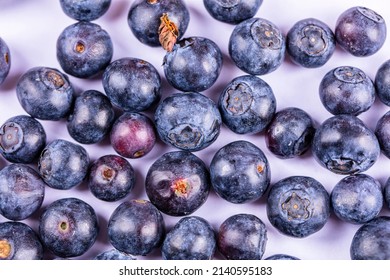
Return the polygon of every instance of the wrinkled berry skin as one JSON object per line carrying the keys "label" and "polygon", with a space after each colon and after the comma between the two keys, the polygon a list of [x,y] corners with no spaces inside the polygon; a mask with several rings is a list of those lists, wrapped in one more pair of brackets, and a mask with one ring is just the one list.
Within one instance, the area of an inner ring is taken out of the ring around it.
{"label": "wrinkled berry skin", "polygon": [[337,217],[343,221],[355,224],[362,224],[367,222],[378,216],[383,206],[383,197],[382,188],[378,181],[366,174],[358,174],[345,177],[335,185],[331,193],[331,200],[332,208]]}
{"label": "wrinkled berry skin", "polygon": [[228,1],[220,0],[203,0],[204,5],[209,14],[215,19],[226,23],[233,24],[237,24],[247,19],[254,17],[262,4],[263,0],[254,0],[256,1],[248,0],[232,0]]}
{"label": "wrinkled berry skin", "polygon": [[247,203],[258,199],[262,196],[269,186],[271,173],[268,161],[262,150],[250,142],[243,140],[239,140],[228,144],[219,149],[212,159],[210,166],[210,175],[213,188],[218,195],[229,202],[236,203]]}
{"label": "wrinkled berry skin", "polygon": [[178,30],[178,40],[182,37],[188,26],[190,18],[190,14],[186,6],[184,1],[180,0],[138,0],[133,2],[130,8],[127,19],[129,27],[136,38],[142,43],[153,47],[160,46],[158,31],[161,21],[160,19],[165,12],[171,21],[175,24]]}
{"label": "wrinkled berry skin", "polygon": [[110,101],[107,96],[100,92],[95,90],[87,90],[75,98],[74,106],[67,120],[67,129],[71,137],[78,142],[82,144],[92,144],[100,142],[108,135],[115,120],[115,111]]}
{"label": "wrinkled berry skin", "polygon": [[221,71],[223,62],[222,53],[219,47],[215,42],[207,38],[193,36],[181,40],[174,45],[172,52],[169,52],[165,55],[163,64],[165,76],[167,80],[173,87],[182,91],[191,92],[189,91],[201,92],[211,87],[216,81]]}
{"label": "wrinkled berry skin", "polygon": [[17,221],[26,219],[36,212],[41,207],[45,194],[45,189],[46,185],[39,175],[34,169],[27,165],[17,163],[8,165],[1,170],[0,171],[0,214],[8,219]]}
{"label": "wrinkled berry skin", "polygon": [[270,256],[264,259],[267,260],[300,260],[300,259],[294,256],[283,254],[277,254]]}
{"label": "wrinkled berry skin", "polygon": [[102,81],[105,92],[112,103],[123,110],[133,112],[140,112],[150,108],[151,106],[159,101],[161,96],[161,78],[158,72],[154,66],[148,62],[144,60],[136,58],[122,58],[110,63],[104,72]]}
{"label": "wrinkled berry skin", "polygon": [[288,32],[286,38],[286,49],[293,62],[301,66],[308,68],[315,68],[323,66],[331,57],[335,51],[336,43],[335,35],[328,25],[318,19],[312,18],[308,18],[299,21],[294,24]]}
{"label": "wrinkled berry skin", "polygon": [[229,129],[238,134],[253,134],[263,131],[271,121],[276,111],[276,99],[271,87],[263,80],[254,75],[244,75],[233,79],[225,88],[220,95],[218,102],[218,107],[220,111],[223,122]]}
{"label": "wrinkled berry skin", "polygon": [[380,148],[378,140],[374,133],[357,117],[350,115],[337,115],[325,120],[317,129],[313,138],[312,149],[314,157],[322,166],[336,174],[349,175],[356,173],[363,172],[370,168],[376,161],[380,154]]}
{"label": "wrinkled berry skin", "polygon": [[286,48],[285,39],[279,28],[274,24],[266,19],[258,18],[252,18],[239,23],[234,29],[229,40],[229,53],[236,66],[248,74],[257,75],[263,75],[274,71],[283,63]]}
{"label": "wrinkled berry skin", "polygon": [[376,96],[375,86],[372,80],[359,68],[350,66],[341,66],[333,69],[326,73],[324,77],[323,77],[319,86],[319,94],[321,102],[328,111],[334,115],[343,114],[355,115],[356,116],[368,110],[374,103]]}
{"label": "wrinkled berry skin", "polygon": [[186,150],[191,152],[201,150],[212,144],[217,138],[220,132],[222,121],[220,113],[216,104],[209,98],[197,92],[189,92],[185,93],[176,93],[164,99],[158,106],[155,112],[155,122],[158,134],[162,141],[179,149]]}
{"label": "wrinkled berry skin", "polygon": [[160,246],[165,234],[165,226],[162,214],[158,210],[155,206],[148,201],[144,200],[132,200],[121,203],[114,211],[110,217],[108,224],[108,235],[110,243],[118,250],[126,254],[136,255],[135,256],[148,254],[154,249]]}
{"label": "wrinkled berry skin", "polygon": [[43,257],[43,246],[36,232],[29,226],[21,222],[4,222],[0,224],[0,260],[41,260]]}
{"label": "wrinkled berry skin", "polygon": [[133,256],[129,254],[126,254],[117,250],[118,249],[110,249],[112,250],[105,251],[97,255],[94,259],[95,260],[135,260],[137,259]]}
{"label": "wrinkled berry skin", "polygon": [[281,180],[272,185],[267,200],[267,215],[270,222],[279,232],[288,236],[300,238],[307,237],[319,231],[326,223],[330,215],[330,199],[328,193],[322,184],[313,178],[304,176],[292,176]]}
{"label": "wrinkled berry skin", "polygon": [[127,158],[139,158],[144,156],[152,150],[156,142],[156,138],[155,127],[152,121],[147,116],[140,113],[136,113],[124,112],[113,124],[110,134],[111,145],[118,154]]}
{"label": "wrinkled berry skin", "polygon": [[384,19],[374,11],[366,7],[356,6],[357,7],[352,7],[343,12],[337,19],[335,31],[335,36],[338,44],[344,49],[351,54],[358,57],[364,57],[372,55],[378,51],[384,44],[386,37],[386,24]]}
{"label": "wrinkled berry skin", "polygon": [[374,82],[376,90],[377,95],[380,101],[385,104],[385,105],[390,106],[390,81],[388,77],[390,76],[390,59],[386,61],[385,61],[379,68],[376,73]]}
{"label": "wrinkled berry skin", "polygon": [[[211,260],[216,250],[216,236],[212,227],[204,218],[193,216],[181,218],[167,234],[164,240],[161,248],[163,259],[168,260]],[[183,241],[179,244],[177,243],[178,239]]]}
{"label": "wrinkled berry skin", "polygon": [[388,111],[382,116],[381,116],[376,125],[375,132],[375,134],[378,140],[380,145],[381,151],[386,157],[390,158],[390,111]]}
{"label": "wrinkled berry skin", "polygon": [[384,216],[379,216],[368,222],[362,225],[357,231],[353,237],[350,248],[350,254],[352,260],[390,260],[390,217]]}
{"label": "wrinkled berry skin", "polygon": [[150,200],[161,212],[173,216],[183,216],[191,214],[199,208],[207,199],[211,185],[209,172],[206,166],[202,160],[193,154],[187,151],[174,151],[165,153],[154,162],[150,167],[146,176],[145,183],[146,193]]}
{"label": "wrinkled berry skin", "polygon": [[9,48],[5,41],[0,37],[0,85],[4,82],[10,70],[11,64],[11,56]]}
{"label": "wrinkled berry skin", "polygon": [[37,159],[46,144],[46,133],[40,122],[30,116],[22,115],[9,118],[0,128],[0,153],[4,158],[13,163],[31,163]]}
{"label": "wrinkled berry skin", "polygon": [[77,198],[63,198],[53,202],[45,209],[40,218],[39,223],[39,235],[46,248],[47,248],[58,257],[67,258],[80,256],[86,252],[96,241],[99,230],[98,220],[94,209],[87,203]]}
{"label": "wrinkled berry skin", "polygon": [[58,70],[53,68],[45,67],[35,67],[30,69],[20,77],[16,86],[16,92],[19,103],[28,114],[35,118],[43,120],[50,120],[54,121],[59,120],[68,116],[72,107],[74,98],[74,89],[67,76]]}
{"label": "wrinkled berry skin", "polygon": [[67,0],[60,0],[60,4],[63,11],[66,15],[78,21],[91,21],[95,20],[99,18],[105,14],[109,8],[112,0],[85,0],[81,1]]}
{"label": "wrinkled berry skin", "polygon": [[111,61],[113,54],[113,45],[109,34],[97,24],[85,21],[81,21],[73,24],[67,27],[62,31],[57,40],[57,46],[56,50],[57,54],[57,59],[61,67],[68,74],[80,78],[89,78],[94,76],[105,69],[105,68]]}
{"label": "wrinkled berry skin", "polygon": [[90,161],[87,151],[80,145],[62,139],[58,139],[49,143],[42,152],[38,164],[38,169],[41,176],[48,185],[54,189],[65,190],[72,188],[81,183],[87,175]]}
{"label": "wrinkled berry skin", "polygon": [[251,214],[236,214],[226,219],[220,226],[217,236],[217,243],[220,253],[228,260],[260,260],[264,253],[267,241],[267,230],[265,224],[258,217]]}
{"label": "wrinkled berry skin", "polygon": [[285,159],[297,157],[305,153],[311,146],[315,131],[314,123],[310,115],[301,109],[294,107],[288,107],[277,112],[268,127],[267,127],[265,140],[268,148],[273,154],[280,158]]}
{"label": "wrinkled berry skin", "polygon": [[131,164],[125,159],[117,155],[106,155],[99,158],[91,164],[88,177],[88,186],[93,195],[97,198],[104,201],[116,201],[125,197],[131,192],[135,185],[135,172]]}

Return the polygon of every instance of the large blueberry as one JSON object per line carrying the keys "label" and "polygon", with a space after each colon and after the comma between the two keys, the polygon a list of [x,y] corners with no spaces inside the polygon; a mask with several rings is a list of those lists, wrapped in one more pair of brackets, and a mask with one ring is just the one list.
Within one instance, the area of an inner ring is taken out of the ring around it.
{"label": "large blueberry", "polygon": [[188,215],[194,212],[205,202],[208,197],[211,183],[210,182],[209,172],[206,166],[202,160],[193,154],[187,151],[175,151],[165,153],[154,162],[150,167],[146,176],[145,183],[146,193],[150,200],[158,209],[166,214],[174,216],[181,216]]}
{"label": "large blueberry", "polygon": [[371,167],[376,161],[380,154],[380,148],[378,140],[374,133],[357,117],[350,115],[337,115],[325,120],[316,130],[313,140],[312,149],[314,157],[322,166],[335,173],[346,175],[365,171]]}
{"label": "large blueberry", "polygon": [[262,18],[250,18],[238,24],[234,29],[229,40],[229,53],[232,59],[238,68],[250,74],[257,75],[263,75],[276,70],[282,63],[285,56],[285,52],[286,48],[285,39],[281,31],[274,23]]}
{"label": "large blueberry", "polygon": [[385,105],[390,106],[390,78],[389,80],[390,74],[390,59],[382,63],[376,73],[374,82],[376,90],[377,95],[378,97]]}
{"label": "large blueberry", "polygon": [[228,201],[234,203],[244,203],[256,200],[262,196],[269,186],[271,173],[268,161],[262,150],[250,142],[243,140],[239,140],[228,144],[219,149],[212,159],[210,166],[210,175],[213,188],[219,196]]}
{"label": "large blueberry", "polygon": [[225,88],[220,95],[218,105],[222,119],[225,125],[234,132],[240,134],[253,134],[263,131],[271,121],[276,111],[276,99],[271,87],[263,80],[256,76],[250,75],[245,75],[234,78]]}
{"label": "large blueberry", "polygon": [[11,65],[11,56],[9,48],[5,41],[0,37],[0,85],[2,84],[8,75]]}
{"label": "large blueberry", "polygon": [[267,215],[270,222],[278,231],[286,235],[299,238],[303,238],[318,232],[326,223],[330,215],[330,200],[329,195],[323,185],[312,177],[302,176],[290,176],[279,181],[271,186],[267,201]]}
{"label": "large blueberry", "polygon": [[222,120],[217,105],[209,98],[199,93],[193,92],[177,93],[164,99],[158,106],[155,113],[155,122],[158,133],[162,141],[182,150],[197,151],[205,148],[212,144],[217,138],[220,132]]}
{"label": "large blueberry", "polygon": [[90,21],[95,20],[99,18],[106,13],[110,6],[112,0],[85,0],[81,1],[67,0],[60,0],[60,4],[63,11],[66,15],[76,20],[81,21]]}

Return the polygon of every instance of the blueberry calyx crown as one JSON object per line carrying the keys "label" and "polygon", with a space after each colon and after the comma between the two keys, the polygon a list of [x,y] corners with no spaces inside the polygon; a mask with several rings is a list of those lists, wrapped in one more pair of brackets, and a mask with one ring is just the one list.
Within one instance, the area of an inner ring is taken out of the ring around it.
{"label": "blueberry calyx crown", "polygon": [[360,83],[364,81],[366,77],[363,71],[360,70],[354,67],[342,66],[344,67],[338,67],[334,70],[334,74],[337,78],[338,79],[344,82],[355,84]]}
{"label": "blueberry calyx crown", "polygon": [[375,22],[380,23],[384,22],[384,21],[383,17],[378,14],[374,11],[368,8],[364,7],[357,7],[357,9],[361,14],[370,19],[374,21]]}
{"label": "blueberry calyx crown", "polygon": [[191,184],[188,179],[184,178],[181,178],[176,180],[172,183],[171,188],[174,192],[176,196],[180,197],[187,198],[192,189]]}
{"label": "blueberry calyx crown", "polygon": [[0,240],[0,259],[6,259],[11,255],[12,247],[10,243],[7,240],[3,239],[4,240]]}
{"label": "blueberry calyx crown", "polygon": [[220,6],[227,9],[230,9],[238,5],[241,0],[216,0],[218,1]]}
{"label": "blueberry calyx crown", "polygon": [[299,43],[300,43],[300,47],[307,55],[314,56],[319,56],[323,53],[325,52],[327,45],[326,41],[324,38],[324,33],[322,29],[314,25],[306,25],[302,30],[302,37]]}
{"label": "blueberry calyx crown", "polygon": [[250,109],[253,99],[252,92],[251,88],[245,83],[240,83],[232,86],[225,92],[227,93],[224,99],[225,106],[230,114],[235,115],[242,115]]}
{"label": "blueberry calyx crown", "polygon": [[269,23],[265,22],[261,20],[257,20],[252,24],[251,28],[251,32],[252,36],[255,40],[261,47],[266,49],[277,50],[281,48],[283,40],[282,35],[279,30]]}
{"label": "blueberry calyx crown", "polygon": [[302,198],[299,196],[294,192],[293,191],[292,195],[287,198],[281,205],[282,209],[287,212],[287,214],[288,220],[301,219],[307,219],[310,217],[310,213],[308,209],[309,204],[310,206],[310,202],[307,198]]}
{"label": "blueberry calyx crown", "polygon": [[1,127],[0,134],[0,149],[6,153],[10,153],[15,151],[16,150],[21,146],[23,137],[23,132],[19,125],[15,123],[12,122],[8,122]]}

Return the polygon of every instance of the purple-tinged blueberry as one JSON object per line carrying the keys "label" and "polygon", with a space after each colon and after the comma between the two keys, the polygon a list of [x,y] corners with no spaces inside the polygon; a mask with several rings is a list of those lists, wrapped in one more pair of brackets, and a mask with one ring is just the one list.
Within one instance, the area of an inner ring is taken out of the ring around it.
{"label": "purple-tinged blueberry", "polygon": [[60,4],[63,11],[66,15],[78,21],[91,21],[95,20],[99,18],[105,14],[109,8],[112,0],[84,0],[80,1],[68,0],[60,0]]}
{"label": "purple-tinged blueberry", "polygon": [[389,80],[390,74],[390,59],[382,63],[382,64],[379,68],[376,73],[374,82],[377,95],[380,101],[387,106],[390,106],[390,78]]}

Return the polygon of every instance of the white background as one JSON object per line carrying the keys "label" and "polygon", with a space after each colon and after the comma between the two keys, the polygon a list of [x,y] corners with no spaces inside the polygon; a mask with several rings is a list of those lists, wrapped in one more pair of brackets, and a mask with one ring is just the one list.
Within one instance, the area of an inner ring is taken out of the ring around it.
{"label": "white background", "polygon": [[[0,0],[0,35],[7,43],[11,51],[11,70],[7,79],[0,87],[0,123],[4,123],[8,118],[25,113],[18,102],[15,91],[18,78],[29,69],[38,66],[54,67],[61,70],[56,58],[56,40],[64,28],[76,22],[62,12],[59,1],[49,0]],[[217,231],[221,223],[230,216],[239,213],[250,213],[256,215],[267,225],[268,237],[264,258],[277,253],[289,254],[305,260],[350,259],[349,249],[352,238],[359,226],[341,222],[332,214],[328,222],[322,230],[306,238],[300,239],[284,236],[272,227],[266,215],[264,198],[252,203],[237,205],[224,201],[212,191],[205,204],[193,214],[206,218]],[[390,38],[379,52],[367,58],[357,58],[338,48],[331,59],[325,66],[315,69],[308,69],[292,64],[287,56],[281,67],[272,73],[260,77],[272,87],[277,100],[277,110],[292,106],[298,107],[309,113],[318,125],[332,115],[323,108],[318,95],[318,86],[323,76],[334,67],[345,65],[358,67],[373,79],[379,66],[389,58]],[[327,23],[333,31],[338,16],[349,7],[361,5],[372,9],[384,17],[385,21],[390,23],[390,12],[386,1],[376,0],[311,1],[307,0],[265,0],[256,16],[267,19],[276,24],[285,35],[293,24],[302,19],[312,17]],[[175,149],[162,143],[158,142],[152,151],[141,159],[129,160],[137,174],[137,185],[131,194],[121,201],[110,203],[98,200],[89,191],[85,183],[67,191],[63,191],[47,188],[43,208],[25,222],[37,230],[39,216],[46,205],[59,198],[75,196],[80,198],[92,205],[98,214],[101,230],[97,241],[92,248],[78,259],[91,259],[99,253],[112,248],[108,241],[106,230],[108,220],[113,210],[123,201],[129,199],[147,199],[144,189],[144,179],[150,165],[162,154]],[[247,136],[234,134],[223,126],[221,133],[216,142],[206,149],[195,153],[208,165],[216,151],[224,145],[235,140],[244,139],[252,142],[262,149],[270,162],[272,183],[289,176],[296,175],[310,176],[320,181],[329,192],[343,176],[334,174],[320,166],[308,151],[302,158],[284,160],[276,158],[267,150],[263,133]],[[102,17],[94,22],[102,26],[111,36],[114,47],[113,60],[125,57],[135,57],[145,59],[155,66],[163,79],[162,94],[166,96],[178,91],[168,85],[164,78],[162,63],[165,52],[161,49],[149,47],[140,43],[131,32],[127,24],[127,14],[133,1],[113,0],[108,12]],[[203,93],[215,101],[226,84],[236,77],[245,73],[235,67],[228,55],[228,40],[234,26],[214,20],[206,11],[201,0],[186,0],[191,18],[185,36],[202,36],[214,40],[220,47],[224,55],[224,65],[220,76],[214,86]],[[48,121],[41,121],[47,132],[48,142],[58,138],[73,141],[67,133],[65,121],[54,122]],[[383,186],[390,174],[390,160],[382,155],[378,161],[365,173],[375,177]],[[369,128],[374,129],[378,120],[389,108],[377,100],[371,109],[359,116]],[[78,94],[90,88],[104,92],[100,79],[86,80],[69,77]],[[93,161],[102,155],[115,153],[108,140],[100,144],[84,145]],[[164,215],[166,226],[168,230],[181,218]],[[156,250],[142,259],[161,259],[160,250]],[[0,167],[4,167],[8,163],[1,157]],[[385,205],[382,215],[390,215],[389,211]],[[152,118],[154,112],[150,109],[146,114]],[[0,217],[0,222],[5,222],[6,218]],[[215,259],[223,258],[217,253]]]}

